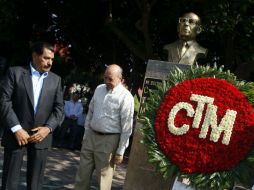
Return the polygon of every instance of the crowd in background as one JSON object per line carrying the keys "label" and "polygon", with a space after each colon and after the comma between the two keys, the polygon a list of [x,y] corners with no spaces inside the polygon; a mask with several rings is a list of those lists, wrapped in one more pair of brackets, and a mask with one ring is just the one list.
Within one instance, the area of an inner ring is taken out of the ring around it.
{"label": "crowd in background", "polygon": [[54,132],[54,139],[53,146],[55,146],[59,148],[66,148],[72,150],[80,150],[81,148],[83,136],[85,131],[84,127],[88,104],[80,94],[80,93],[73,89],[74,84],[70,86],[65,88],[64,113],[64,117],[63,122]]}

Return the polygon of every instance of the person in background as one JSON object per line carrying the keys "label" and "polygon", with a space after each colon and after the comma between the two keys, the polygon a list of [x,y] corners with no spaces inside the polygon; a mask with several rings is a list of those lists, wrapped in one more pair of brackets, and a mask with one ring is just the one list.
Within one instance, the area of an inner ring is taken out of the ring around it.
{"label": "person in background", "polygon": [[80,117],[78,117],[77,122],[78,130],[77,134],[76,141],[75,145],[76,149],[81,150],[83,137],[84,136],[85,128],[84,129],[85,121],[86,117],[88,108],[86,107],[88,106],[84,106],[83,109],[83,114],[80,115]]}
{"label": "person in background", "polygon": [[64,138],[68,135],[67,134],[69,130],[69,137],[67,143],[67,148],[74,150],[75,148],[75,144],[78,131],[78,126],[77,122],[78,118],[82,115],[83,111],[83,106],[81,102],[79,100],[79,95],[78,93],[75,93],[71,94],[71,100],[65,102],[64,108],[65,118],[63,123],[59,130],[59,142],[58,147],[65,147],[65,143],[66,139]]}
{"label": "person in background", "polygon": [[123,160],[123,156],[125,151],[128,146],[129,138],[132,132],[134,105],[134,99],[130,92],[121,84],[122,76],[122,69],[118,65],[114,64],[108,66],[104,74],[104,78],[105,84],[98,85],[89,106],[89,109],[87,115],[85,125],[85,133],[82,145],[80,157],[80,163],[76,177],[75,190],[90,190],[90,183],[93,172],[95,168],[100,190],[110,190],[115,166],[116,164],[120,164]]}
{"label": "person in background", "polygon": [[61,122],[63,115],[63,110],[64,106],[63,99],[63,92],[61,78],[50,71],[54,57],[53,46],[46,42],[36,42],[31,46],[32,54],[32,61],[26,66],[22,67],[18,66],[9,68],[2,84],[0,92],[0,112],[2,116],[2,123],[5,128],[1,144],[4,148],[4,157],[2,179],[2,190],[18,190],[22,163],[24,154],[27,153],[27,190],[42,190],[44,172],[48,149],[51,145],[52,139],[52,132]]}
{"label": "person in background", "polygon": [[163,48],[167,53],[169,62],[176,63],[191,65],[198,63],[198,59],[203,59],[206,57],[207,53],[207,49],[199,45],[196,40],[197,35],[201,33],[202,30],[201,25],[201,20],[197,14],[191,12],[190,13],[186,13],[181,17],[179,18],[178,23],[177,29],[179,38],[180,39],[170,44],[165,45]]}

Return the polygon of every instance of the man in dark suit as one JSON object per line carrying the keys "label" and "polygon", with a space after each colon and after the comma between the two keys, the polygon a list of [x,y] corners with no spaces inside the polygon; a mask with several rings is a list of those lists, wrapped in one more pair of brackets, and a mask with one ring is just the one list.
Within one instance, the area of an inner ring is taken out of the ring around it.
{"label": "man in dark suit", "polygon": [[62,89],[61,78],[50,71],[54,56],[53,46],[45,42],[37,42],[32,45],[32,59],[29,65],[25,67],[14,66],[8,70],[0,91],[0,110],[2,122],[5,128],[2,140],[2,146],[4,146],[4,159],[2,179],[2,190],[18,190],[20,174],[24,153],[27,152],[27,190],[38,190],[42,189],[44,171],[46,163],[47,152],[52,142],[52,131],[61,123],[63,116],[63,93]]}
{"label": "man in dark suit", "polygon": [[199,45],[196,40],[197,35],[202,31],[201,26],[201,21],[199,17],[199,16],[194,13],[190,12],[191,13],[186,13],[181,17],[179,19],[177,29],[179,38],[180,39],[170,44],[165,45],[163,48],[167,53],[169,62],[184,64],[191,65],[198,63],[198,59],[203,59],[206,57],[207,53],[207,49]]}

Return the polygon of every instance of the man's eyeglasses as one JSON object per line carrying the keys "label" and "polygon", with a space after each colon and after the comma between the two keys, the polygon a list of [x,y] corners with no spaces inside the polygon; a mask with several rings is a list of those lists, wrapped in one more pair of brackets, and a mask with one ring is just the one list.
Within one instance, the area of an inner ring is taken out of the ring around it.
{"label": "man's eyeglasses", "polygon": [[191,25],[194,25],[198,23],[198,20],[192,19],[194,18],[180,17],[179,19],[179,23],[183,24],[187,22]]}

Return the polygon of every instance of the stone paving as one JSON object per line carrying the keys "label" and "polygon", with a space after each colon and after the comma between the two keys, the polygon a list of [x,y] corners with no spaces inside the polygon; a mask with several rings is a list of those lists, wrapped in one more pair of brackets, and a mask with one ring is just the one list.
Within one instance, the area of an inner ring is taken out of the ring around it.
{"label": "stone paving", "polygon": [[[49,152],[47,164],[45,173],[44,180],[43,190],[69,190],[74,189],[74,181],[76,173],[79,163],[79,156],[80,152],[76,150],[77,151],[71,151],[66,149],[58,148],[52,148]],[[112,186],[112,190],[122,190],[126,173],[128,159],[126,156],[123,164],[117,166],[113,180]],[[21,179],[20,186],[19,190],[26,190],[25,174],[26,170],[25,167],[26,161],[25,161],[22,168],[21,175]],[[0,147],[0,177],[2,177],[3,153],[3,149],[4,148]],[[91,190],[97,190],[99,189],[97,185],[95,176],[93,175],[92,183],[91,186]]]}

